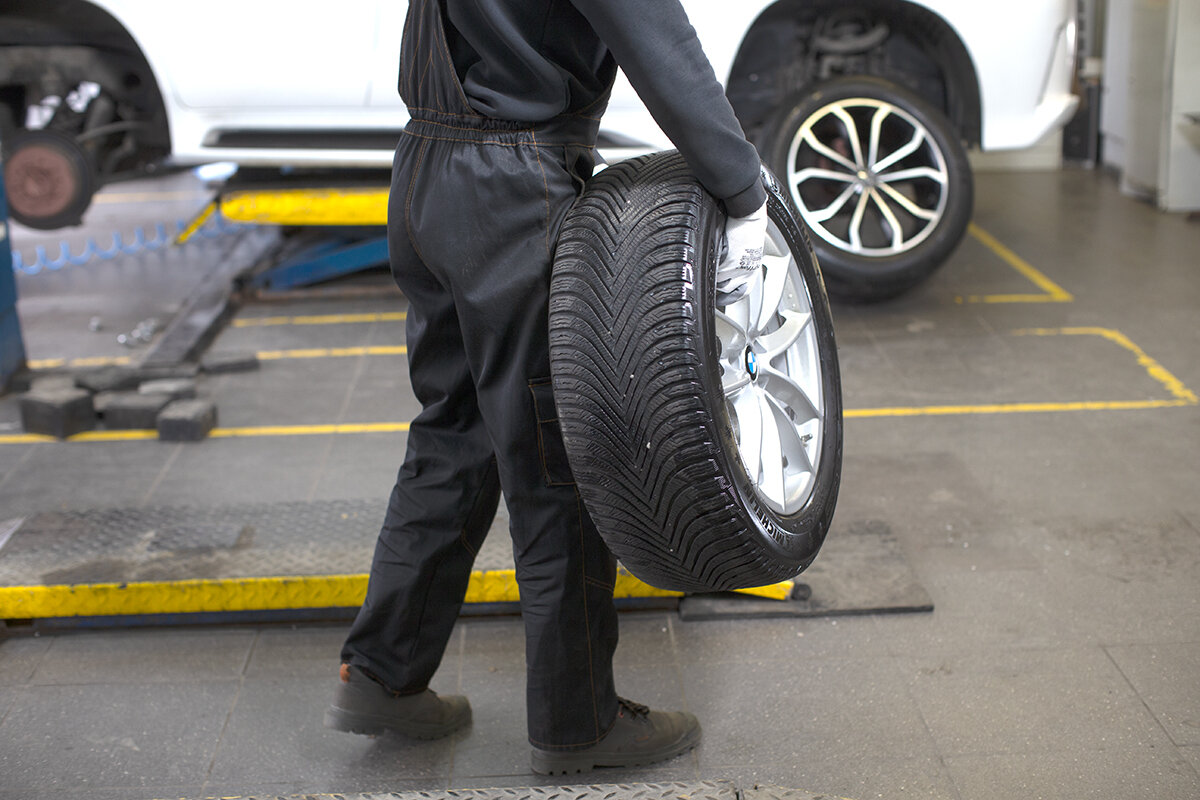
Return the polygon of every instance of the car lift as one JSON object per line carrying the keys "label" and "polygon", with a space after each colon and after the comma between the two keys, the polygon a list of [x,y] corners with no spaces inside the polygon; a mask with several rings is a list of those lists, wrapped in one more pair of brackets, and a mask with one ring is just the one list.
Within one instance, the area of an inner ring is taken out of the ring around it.
{"label": "car lift", "polygon": [[244,279],[243,288],[260,291],[280,291],[302,287],[387,263],[386,225],[389,176],[373,171],[303,174],[281,180],[278,175],[263,181],[255,171],[236,174],[180,234],[176,242],[183,243],[214,216],[224,223],[251,225],[273,225],[296,230],[282,256],[275,264]]}

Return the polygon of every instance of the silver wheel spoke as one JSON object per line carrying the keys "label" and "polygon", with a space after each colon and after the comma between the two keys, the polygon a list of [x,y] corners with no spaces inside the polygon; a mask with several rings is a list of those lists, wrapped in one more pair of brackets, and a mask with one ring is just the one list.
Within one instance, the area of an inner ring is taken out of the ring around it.
{"label": "silver wheel spoke", "polygon": [[880,141],[881,130],[883,121],[892,113],[890,107],[884,106],[880,106],[872,117],[869,145],[867,164],[873,168],[876,163],[878,156],[878,149]]}
{"label": "silver wheel spoke", "polygon": [[853,118],[845,109],[845,107],[839,105],[832,108],[832,114],[843,123],[854,157],[856,167],[860,169],[866,164],[862,151],[862,145],[857,126]]}
{"label": "silver wheel spoke", "polygon": [[901,250],[903,246],[903,230],[899,222],[891,208],[887,205],[881,193],[872,187],[870,194],[872,199],[886,220],[892,232],[892,247],[897,251]]}
{"label": "silver wheel spoke", "polygon": [[891,166],[916,152],[925,139],[924,129],[915,126],[912,139],[879,162],[871,165],[871,169],[877,173],[883,172]]}
{"label": "silver wheel spoke", "polygon": [[842,182],[851,182],[855,180],[854,174],[829,169],[817,168],[807,168],[796,174],[795,182],[799,184],[809,180],[830,180]]}
{"label": "silver wheel spoke", "polygon": [[887,173],[878,174],[879,180],[885,182],[903,181],[924,178],[930,179],[944,185],[948,182],[948,176],[944,171],[940,171],[930,167],[918,167]]}
{"label": "silver wheel spoke", "polygon": [[788,310],[775,312],[785,319],[783,323],[777,330],[756,339],[753,346],[755,351],[760,355],[761,360],[769,363],[785,352],[800,339],[812,318],[811,314]]}
{"label": "silver wheel spoke", "polygon": [[851,248],[856,251],[861,250],[863,246],[861,235],[861,230],[863,218],[867,204],[870,198],[868,192],[862,192],[859,197],[855,210],[849,225],[849,235]]}
{"label": "silver wheel spoke", "polygon": [[744,350],[748,342],[748,337],[746,326],[730,315],[719,310],[714,313],[717,333],[721,343],[721,352],[720,357],[722,361],[728,361],[739,356]]}
{"label": "silver wheel spoke", "polygon": [[779,401],[784,407],[791,408],[796,415],[794,424],[801,425],[809,421],[819,419],[820,415],[814,403],[800,385],[783,373],[773,369],[766,369],[763,376],[767,381],[765,385],[768,394]]}
{"label": "silver wheel spoke", "polygon": [[786,285],[791,260],[790,256],[764,256],[764,265],[766,269],[765,279],[762,283],[761,302],[753,330],[757,332],[765,330],[775,316],[782,302],[784,290]]}
{"label": "silver wheel spoke", "polygon": [[818,222],[824,222],[832,218],[838,214],[857,189],[856,184],[849,184],[841,193],[838,197],[825,208],[820,210],[810,212],[806,215],[810,220],[814,220]]}
{"label": "silver wheel spoke", "polygon": [[751,388],[739,393],[732,399],[739,423],[739,452],[749,476],[753,482],[758,483],[762,464],[762,450],[764,433],[762,419],[762,411],[756,392]]}
{"label": "silver wheel spoke", "polygon": [[914,216],[926,220],[933,220],[938,217],[938,213],[933,210],[923,209],[893,187],[883,184],[878,188],[883,192],[887,194],[895,202],[902,207],[909,213]]}
{"label": "silver wheel spoke", "polygon": [[757,392],[762,423],[761,450],[760,461],[762,478],[760,486],[766,495],[782,505],[785,500],[785,467],[783,462],[782,435],[777,414],[772,403]]}
{"label": "silver wheel spoke", "polygon": [[847,158],[818,140],[810,128],[803,133],[803,140],[818,153],[840,164],[853,173],[857,172],[860,167]]}

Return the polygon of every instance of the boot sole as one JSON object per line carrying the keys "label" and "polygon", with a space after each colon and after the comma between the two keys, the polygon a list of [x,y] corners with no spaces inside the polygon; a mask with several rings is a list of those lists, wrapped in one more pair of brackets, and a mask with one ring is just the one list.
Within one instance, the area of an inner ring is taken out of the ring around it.
{"label": "boot sole", "polygon": [[660,750],[646,753],[614,754],[593,753],[586,751],[557,753],[534,749],[532,754],[531,765],[534,772],[543,775],[563,775],[589,771],[598,768],[624,768],[648,765],[671,759],[692,750],[700,741],[700,731],[698,727],[689,733],[684,739]]}
{"label": "boot sole", "polygon": [[389,731],[410,738],[421,740],[433,740],[443,738],[466,726],[472,720],[469,712],[463,719],[442,725],[431,725],[392,719],[354,712],[334,706],[325,711],[323,723],[326,728],[360,735],[379,736]]}

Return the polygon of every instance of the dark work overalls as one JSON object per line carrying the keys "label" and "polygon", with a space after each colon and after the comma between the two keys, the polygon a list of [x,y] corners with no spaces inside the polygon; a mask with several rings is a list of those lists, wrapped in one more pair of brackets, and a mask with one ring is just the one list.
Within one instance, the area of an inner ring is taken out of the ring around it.
{"label": "dark work overalls", "polygon": [[495,513],[501,486],[508,506],[526,636],[528,729],[531,743],[545,749],[587,747],[606,734],[618,711],[611,664],[617,641],[617,621],[612,599],[616,565],[583,507],[565,458],[551,390],[548,356],[547,310],[552,254],[560,224],[593,167],[593,148],[604,101],[580,115],[566,116],[532,126],[486,118],[470,108],[448,54],[439,2],[412,0],[402,46],[401,92],[412,117],[395,155],[387,231],[394,278],[408,299],[407,342],[411,383],[423,410],[410,426],[407,449],[377,543],[366,598],[343,649],[343,661],[361,667],[394,692],[407,693],[424,689],[437,669],[463,600],[473,562]]}

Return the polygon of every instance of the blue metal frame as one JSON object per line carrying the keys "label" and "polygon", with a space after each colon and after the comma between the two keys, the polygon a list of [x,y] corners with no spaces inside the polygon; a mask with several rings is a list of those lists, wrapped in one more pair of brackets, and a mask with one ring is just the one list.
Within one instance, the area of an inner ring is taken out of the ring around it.
{"label": "blue metal frame", "polygon": [[386,264],[388,260],[386,235],[364,238],[352,238],[332,236],[327,240],[302,251],[261,273],[255,275],[246,283],[250,289],[284,290],[305,286],[368,268]]}
{"label": "blue metal frame", "polygon": [[12,251],[7,220],[7,205],[3,177],[3,161],[0,155],[0,391],[4,390],[10,378],[25,365],[26,355],[17,310],[17,292],[12,260]]}

